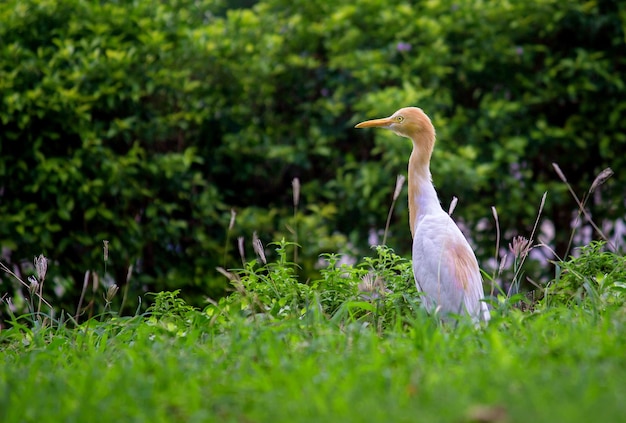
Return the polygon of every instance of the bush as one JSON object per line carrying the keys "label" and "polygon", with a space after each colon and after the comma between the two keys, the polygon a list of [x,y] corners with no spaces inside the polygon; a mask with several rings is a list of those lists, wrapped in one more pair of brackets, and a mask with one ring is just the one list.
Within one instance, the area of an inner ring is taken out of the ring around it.
{"label": "bush", "polygon": [[[177,285],[202,287],[203,293],[218,285],[199,270],[198,251],[216,249],[215,240],[195,236],[197,232],[209,233],[221,229],[219,221],[225,207],[217,190],[203,170],[207,164],[195,145],[206,137],[202,127],[210,113],[193,93],[198,87],[187,64],[194,59],[194,49],[185,24],[200,24],[202,15],[189,13],[173,14],[177,7],[185,8],[193,2],[179,2],[177,6],[152,7],[147,1],[124,4],[80,1],[5,2],[0,12],[3,24],[1,57],[3,105],[0,115],[3,137],[0,171],[5,181],[0,212],[4,222],[0,236],[14,263],[42,251],[55,262],[50,271],[57,279],[64,275],[78,281],[86,269],[101,269],[103,239],[109,241],[111,270],[117,280],[123,282],[129,265],[136,264],[140,280],[160,290],[175,280]],[[174,262],[187,260],[187,266],[174,267]],[[79,289],[71,288],[73,306]]]}
{"label": "bush", "polygon": [[233,285],[233,293],[209,305],[204,311],[212,318],[225,322],[237,318],[279,320],[290,318],[309,320],[323,316],[340,325],[351,323],[356,321],[380,328],[404,324],[401,316],[416,312],[424,314],[414,282],[409,261],[400,257],[384,246],[376,246],[376,256],[366,258],[356,266],[341,263],[341,257],[335,254],[325,255],[326,265],[321,270],[321,278],[308,284],[300,283],[295,276],[294,264],[288,261],[286,251],[289,243],[283,241],[275,244],[278,258],[276,262],[259,263],[255,260],[246,264],[245,268],[229,275]]}
{"label": "bush", "polygon": [[[144,1],[10,0],[0,4],[0,90],[2,94],[0,162],[0,240],[5,258],[26,272],[32,257],[41,253],[51,258],[49,291],[63,286],[68,292],[61,303],[75,306],[86,269],[102,272],[101,241],[110,242],[109,278],[123,283],[130,265],[135,265],[131,281],[134,293],[178,289],[194,304],[223,294],[227,281],[213,269],[217,266],[232,268],[239,264],[237,238],[245,237],[247,249],[254,230],[266,241],[285,238],[301,245],[295,277],[301,282],[320,279],[316,264],[320,253],[333,252],[361,256],[369,246],[369,236],[384,226],[396,175],[405,172],[411,144],[390,134],[351,130],[357,120],[389,114],[404,105],[420,105],[433,118],[440,138],[432,163],[435,182],[445,205],[454,194],[461,199],[456,214],[470,228],[482,259],[491,253],[494,235],[490,206],[497,206],[505,238],[530,229],[542,192],[549,191],[545,216],[556,225],[556,250],[562,252],[575,206],[549,164],[558,161],[577,193],[585,191],[599,170],[609,165],[619,169],[624,157],[613,154],[626,144],[623,95],[626,53],[617,3],[611,2],[538,1],[482,2],[428,1],[412,6],[400,1],[360,0],[356,2],[263,0],[251,7],[229,8],[216,0],[161,2]],[[590,200],[596,219],[622,217],[624,175],[618,175]],[[387,243],[403,256],[410,252],[406,202],[399,202]],[[302,183],[299,208],[294,214],[291,185],[296,176]],[[231,208],[237,213],[235,225],[229,229]]]}
{"label": "bush", "polygon": [[544,305],[563,304],[579,304],[590,307],[595,310],[602,310],[610,306],[622,306],[624,302],[624,294],[626,290],[626,258],[605,250],[605,242],[594,242],[580,249],[580,255],[557,263],[557,276],[546,288],[544,300]]}

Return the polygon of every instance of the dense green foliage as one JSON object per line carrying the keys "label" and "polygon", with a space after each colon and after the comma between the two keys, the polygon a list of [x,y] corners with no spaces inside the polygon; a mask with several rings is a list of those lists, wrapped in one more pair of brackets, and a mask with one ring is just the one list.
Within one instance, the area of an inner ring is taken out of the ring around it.
{"label": "dense green foliage", "polygon": [[[432,117],[440,138],[433,160],[433,174],[444,204],[454,195],[461,199],[455,214],[471,228],[482,259],[493,250],[494,227],[477,222],[491,222],[491,205],[497,207],[505,236],[528,232],[542,192],[549,191],[545,214],[557,226],[557,250],[566,239],[574,205],[549,164],[559,162],[577,192],[585,191],[599,170],[607,166],[623,168],[626,133],[624,14],[613,1],[514,0],[501,2],[437,0],[413,3],[397,0],[319,1],[265,0],[235,9],[219,0],[175,1],[6,0],[0,4],[0,241],[5,258],[28,274],[26,263],[41,252],[52,259],[46,289],[65,287],[67,293],[60,303],[75,306],[85,270],[100,269],[102,240],[111,242],[107,270],[118,283],[124,282],[129,265],[134,265],[132,293],[179,288],[198,305],[201,295],[220,296],[227,280],[214,269],[238,267],[237,237],[244,237],[248,256],[253,230],[266,241],[284,238],[300,243],[298,279],[320,279],[316,267],[320,253],[339,252],[360,256],[366,251],[370,231],[383,228],[396,175],[404,172],[410,144],[389,134],[351,130],[357,120],[390,114],[403,105],[419,105]],[[590,203],[596,219],[622,217],[626,173],[619,172]],[[405,201],[399,201],[388,242],[403,256],[409,248]],[[298,213],[293,212],[291,181],[297,176],[302,184]],[[237,212],[235,226],[228,231],[231,207]],[[13,281],[5,279],[0,292],[10,292]]]}
{"label": "dense green foliage", "polygon": [[603,250],[604,243],[595,242],[581,249],[579,258],[557,263],[557,278],[548,285],[546,291],[546,301],[570,304],[578,304],[591,301],[599,307],[611,306],[613,302],[623,303],[623,297],[626,290],[626,258]]}
{"label": "dense green foliage", "polygon": [[360,265],[355,267],[340,263],[340,257],[334,254],[326,256],[326,267],[322,268],[320,279],[307,284],[300,283],[297,279],[293,263],[287,261],[286,252],[288,245],[284,241],[277,245],[277,262],[260,265],[255,261],[249,262],[245,268],[236,273],[229,275],[235,292],[208,307],[207,313],[217,319],[228,319],[232,311],[241,311],[245,317],[256,317],[263,316],[270,319],[283,318],[300,318],[311,313],[319,313],[336,321],[342,321],[347,315],[351,318],[364,317],[379,328],[396,324],[403,314],[411,313],[420,307],[420,300],[413,281],[411,266],[409,261],[398,256],[394,252],[383,247],[377,247],[377,257],[366,257]]}
{"label": "dense green foliage", "polygon": [[[188,305],[174,292],[159,292],[145,314],[124,318],[111,313],[77,326],[40,315],[14,317],[9,328],[0,331],[0,419],[3,423],[53,421],[76,422],[318,422],[322,421],[465,422],[559,422],[620,421],[626,411],[626,354],[626,319],[624,290],[609,298],[602,295],[603,287],[591,284],[587,296],[550,293],[529,312],[510,307],[515,299],[498,298],[489,325],[479,328],[462,319],[456,324],[442,324],[418,307],[416,293],[401,285],[413,286],[406,261],[385,248],[354,266],[339,265],[333,255],[322,270],[323,278],[310,285],[298,284],[285,254],[286,243],[277,244],[277,261],[264,264],[252,261],[237,273],[237,292],[201,310]],[[622,279],[623,259],[590,246],[582,257],[559,264],[563,268],[600,272],[609,286]],[[369,275],[382,278],[380,286],[363,283]],[[560,287],[564,278],[553,280],[551,287]]]}

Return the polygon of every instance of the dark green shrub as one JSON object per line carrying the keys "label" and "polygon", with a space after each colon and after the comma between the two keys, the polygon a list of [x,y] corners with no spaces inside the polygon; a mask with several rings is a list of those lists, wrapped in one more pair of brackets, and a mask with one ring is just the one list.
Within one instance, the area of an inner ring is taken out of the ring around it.
{"label": "dark green shrub", "polygon": [[[248,8],[207,0],[151,1],[9,0],[0,4],[0,241],[6,259],[26,272],[33,256],[43,253],[51,259],[48,296],[56,284],[69,291],[59,305],[74,307],[87,269],[103,272],[101,241],[110,240],[109,274],[119,283],[124,282],[129,265],[134,264],[133,293],[178,289],[195,304],[223,294],[226,281],[214,267],[238,267],[237,239],[244,236],[247,255],[253,230],[266,242],[285,238],[301,244],[295,277],[301,282],[320,279],[316,264],[320,253],[335,252],[361,257],[369,247],[369,236],[384,227],[397,173],[405,173],[411,143],[386,133],[351,130],[357,120],[389,114],[403,105],[421,105],[433,119],[440,137],[431,167],[444,205],[455,195],[461,199],[455,215],[469,226],[482,260],[494,249],[490,206],[497,206],[505,238],[528,232],[543,191],[549,191],[545,214],[556,226],[557,253],[567,241],[574,204],[549,164],[559,162],[577,192],[585,191],[599,170],[607,166],[621,168],[625,138],[624,80],[626,56],[623,25],[616,2],[534,1],[491,2],[440,0],[410,4],[397,0],[319,1],[264,0]],[[590,202],[595,219],[622,217],[624,175],[618,172]],[[401,255],[410,254],[406,202],[399,201],[387,242]],[[291,183],[295,176],[302,182],[299,210],[294,216]],[[238,212],[234,227],[228,229],[231,208]],[[1,292],[13,291],[5,278]]]}
{"label": "dark green shrub", "polygon": [[[109,240],[109,268],[118,283],[124,282],[128,267],[133,263],[137,271],[133,282],[145,283],[159,291],[167,286],[194,287],[200,292],[220,292],[222,281],[208,276],[201,255],[219,250],[220,240],[198,235],[223,232],[220,218],[227,208],[205,167],[210,166],[210,157],[200,157],[197,144],[210,141],[205,127],[212,113],[195,93],[200,85],[192,76],[196,49],[185,25],[201,24],[210,2],[203,2],[202,13],[195,17],[184,2],[156,7],[150,2],[105,3],[74,0],[6,2],[0,7],[0,77],[2,84],[0,175],[3,179],[0,240],[16,264],[42,251],[52,261],[49,280],[68,278],[76,282],[65,305],[75,306],[84,271],[91,269],[102,271],[102,241]],[[188,13],[175,13],[179,7]]]}

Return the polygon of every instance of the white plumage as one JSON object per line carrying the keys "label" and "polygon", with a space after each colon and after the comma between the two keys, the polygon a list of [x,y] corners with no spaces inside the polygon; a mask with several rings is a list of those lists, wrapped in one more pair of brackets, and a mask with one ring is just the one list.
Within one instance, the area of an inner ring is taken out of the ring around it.
{"label": "white plumage", "polygon": [[367,121],[357,124],[356,128],[379,127],[390,129],[398,135],[411,139],[413,143],[413,150],[409,160],[408,179],[410,227],[413,238],[412,261],[416,285],[418,290],[424,293],[423,302],[429,312],[436,312],[443,317],[449,314],[468,314],[476,321],[488,321],[491,315],[483,298],[482,278],[476,258],[469,244],[458,227],[449,215],[442,208],[431,180],[430,161],[435,141],[435,130],[428,116],[420,108],[408,107],[399,110],[389,117]]}

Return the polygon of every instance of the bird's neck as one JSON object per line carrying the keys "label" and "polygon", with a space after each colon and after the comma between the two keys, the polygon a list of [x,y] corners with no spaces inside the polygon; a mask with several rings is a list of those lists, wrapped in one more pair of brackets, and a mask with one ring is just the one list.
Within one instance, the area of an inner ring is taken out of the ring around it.
{"label": "bird's neck", "polygon": [[408,200],[411,235],[414,236],[415,226],[420,216],[442,210],[438,197],[432,182],[432,178],[429,167],[431,157],[434,144],[434,133],[432,134],[423,134],[421,138],[417,139],[417,137],[412,139],[414,147],[409,160],[408,173]]}

